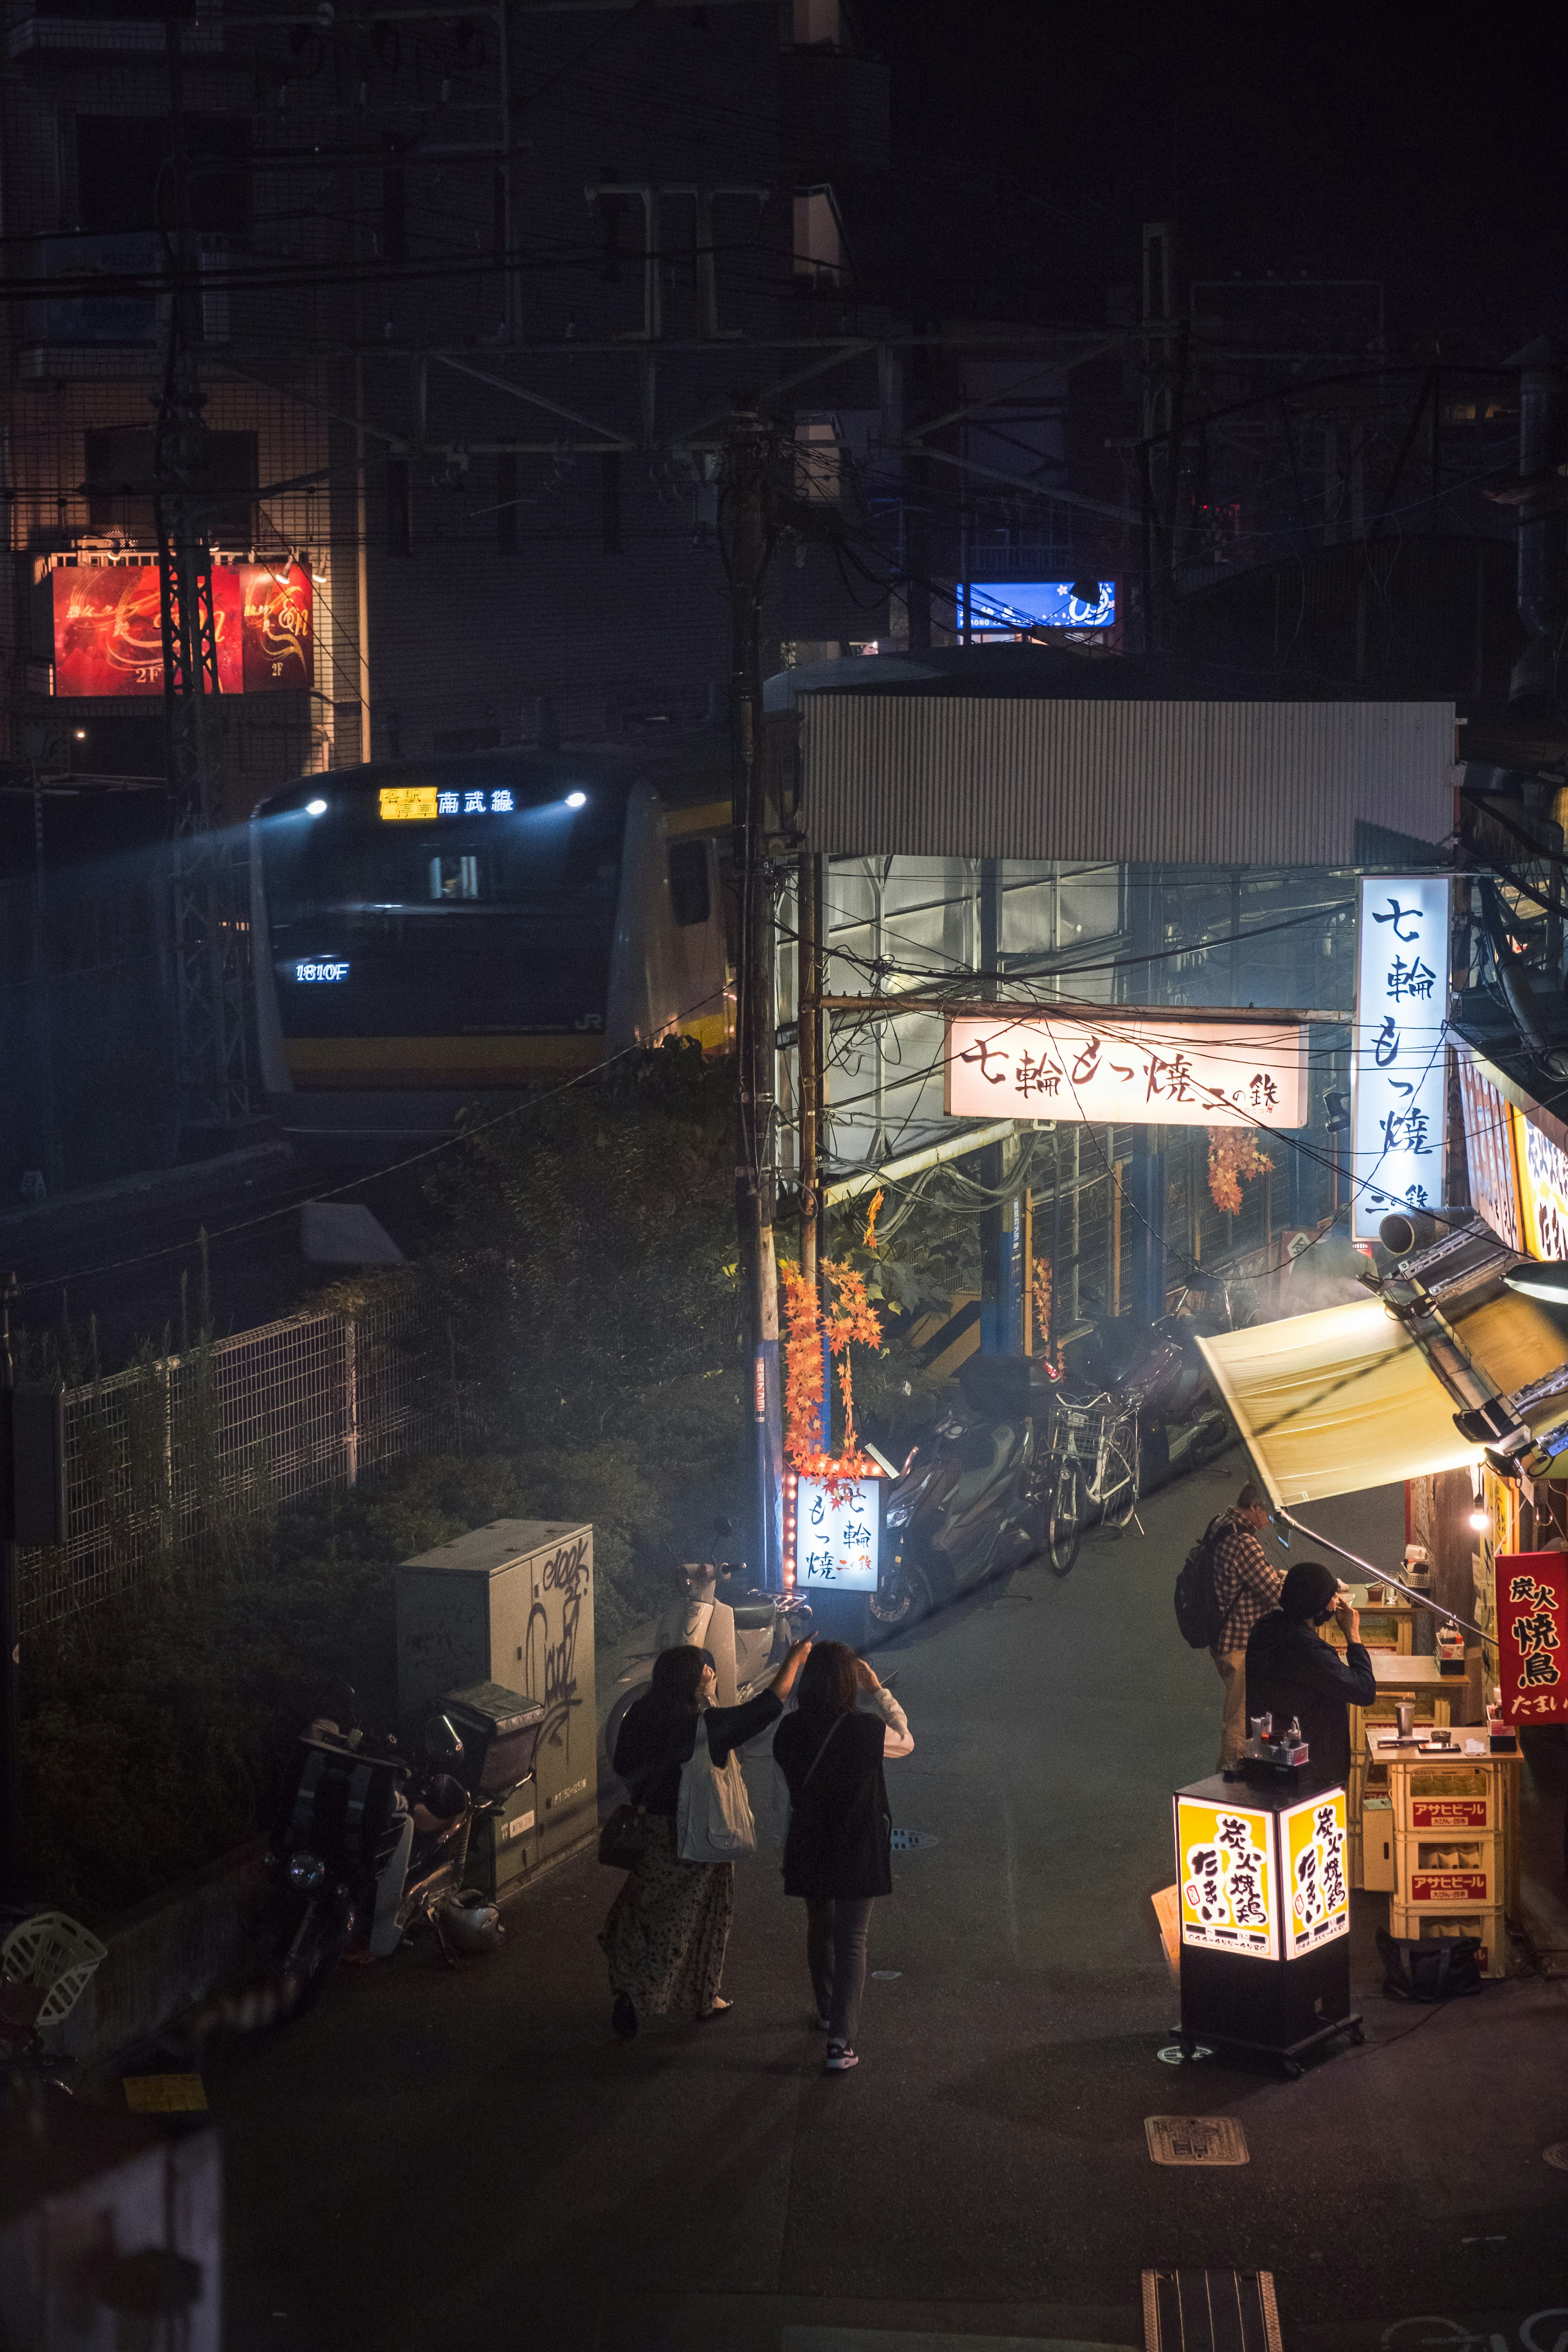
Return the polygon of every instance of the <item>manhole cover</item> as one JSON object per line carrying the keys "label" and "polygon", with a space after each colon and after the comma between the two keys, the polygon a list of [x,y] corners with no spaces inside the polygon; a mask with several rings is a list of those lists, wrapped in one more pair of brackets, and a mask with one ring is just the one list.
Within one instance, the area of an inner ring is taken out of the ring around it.
{"label": "manhole cover", "polygon": [[931,1847],[939,1842],[938,1834],[916,1830],[893,1829],[890,1839],[891,1850],[901,1852]]}
{"label": "manhole cover", "polygon": [[1211,2046],[1195,2043],[1189,2056],[1177,2042],[1162,2047],[1156,2054],[1162,2063],[1175,2065],[1205,2060],[1214,2055]]}
{"label": "manhole cover", "polygon": [[1150,2156],[1156,2164],[1173,2166],[1239,2166],[1249,2161],[1244,2131],[1239,2122],[1230,2116],[1210,2117],[1153,2116],[1144,2119]]}
{"label": "manhole cover", "polygon": [[1568,2172],[1568,2141],[1549,2145],[1542,2152],[1545,2162],[1557,2168]]}

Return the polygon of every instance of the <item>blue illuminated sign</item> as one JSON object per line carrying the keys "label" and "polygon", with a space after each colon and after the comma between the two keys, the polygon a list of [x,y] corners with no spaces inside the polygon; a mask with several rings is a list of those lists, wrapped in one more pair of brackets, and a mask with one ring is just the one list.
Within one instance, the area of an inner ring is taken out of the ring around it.
{"label": "blue illuminated sign", "polygon": [[346,980],[351,967],[347,961],[311,960],[297,961],[294,966],[294,977],[297,982],[335,982]]}
{"label": "blue illuminated sign", "polygon": [[513,813],[515,804],[513,793],[509,789],[454,791],[442,789],[437,793],[437,812],[438,815],[476,814],[489,813]]}
{"label": "blue illuminated sign", "polygon": [[964,596],[970,632],[1021,633],[1042,629],[1105,629],[1114,626],[1116,619],[1115,582],[1100,580],[1098,602],[1091,603],[1072,593],[1083,581],[969,583]]}

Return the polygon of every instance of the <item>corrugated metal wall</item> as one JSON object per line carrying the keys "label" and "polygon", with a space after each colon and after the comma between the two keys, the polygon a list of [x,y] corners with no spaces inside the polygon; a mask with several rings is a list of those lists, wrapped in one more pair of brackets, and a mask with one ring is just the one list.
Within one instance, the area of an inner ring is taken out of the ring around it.
{"label": "corrugated metal wall", "polygon": [[1450,703],[1197,702],[981,698],[864,692],[802,697],[802,768],[805,818],[812,847],[827,853],[1241,864],[1333,865],[1352,860],[1357,819],[1436,843],[1452,825],[1454,706]]}

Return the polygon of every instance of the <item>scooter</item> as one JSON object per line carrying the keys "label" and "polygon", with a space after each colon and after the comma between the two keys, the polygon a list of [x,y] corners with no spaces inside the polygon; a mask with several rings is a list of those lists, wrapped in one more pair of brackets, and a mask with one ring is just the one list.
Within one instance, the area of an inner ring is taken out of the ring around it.
{"label": "scooter", "polygon": [[447,1717],[438,1714],[426,1724],[418,1765],[402,1756],[393,1737],[372,1741],[358,1727],[344,1734],[334,1721],[318,1717],[299,1738],[271,1843],[269,1865],[279,1896],[271,1929],[283,1990],[281,2012],[297,2017],[311,2007],[340,1959],[386,1958],[422,1922],[431,1925],[445,1965],[458,1965],[444,1914],[461,1885],[471,1820],[471,1799],[451,1771],[463,1756],[463,1743]]}
{"label": "scooter", "polygon": [[1211,1459],[1229,1443],[1234,1433],[1212,1387],[1206,1366],[1190,1343],[1194,1319],[1177,1314],[1146,1324],[1128,1315],[1098,1322],[1082,1366],[1093,1384],[1107,1391],[1115,1408],[1137,1414],[1139,1491],[1145,1494],[1177,1474]]}
{"label": "scooter", "polygon": [[[683,1564],[686,1605],[668,1612],[664,1628],[672,1647],[682,1637],[704,1647],[705,1612],[711,1601],[724,1604],[731,1614],[734,1633],[736,1704],[743,1703],[764,1688],[794,1643],[808,1633],[813,1614],[810,1604],[789,1594],[765,1591],[744,1562],[700,1561]],[[630,1706],[648,1692],[653,1651],[635,1656],[622,1680],[626,1686],[610,1709],[603,1734],[605,1761],[612,1762],[622,1722]],[[730,1521],[721,1517],[714,1520],[715,1549],[732,1531]]]}

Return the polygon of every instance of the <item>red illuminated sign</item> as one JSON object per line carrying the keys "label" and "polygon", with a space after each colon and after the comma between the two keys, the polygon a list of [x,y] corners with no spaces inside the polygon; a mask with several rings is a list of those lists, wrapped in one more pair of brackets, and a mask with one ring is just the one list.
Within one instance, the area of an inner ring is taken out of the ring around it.
{"label": "red illuminated sign", "polygon": [[[164,688],[158,566],[137,565],[58,567],[52,574],[56,696],[160,696]],[[299,564],[214,566],[212,586],[219,691],[236,694],[308,689],[313,675],[313,581]]]}
{"label": "red illuminated sign", "polygon": [[1507,1720],[1526,1723],[1568,1721],[1568,1555],[1552,1551],[1496,1556],[1495,1565],[1501,1707]]}

